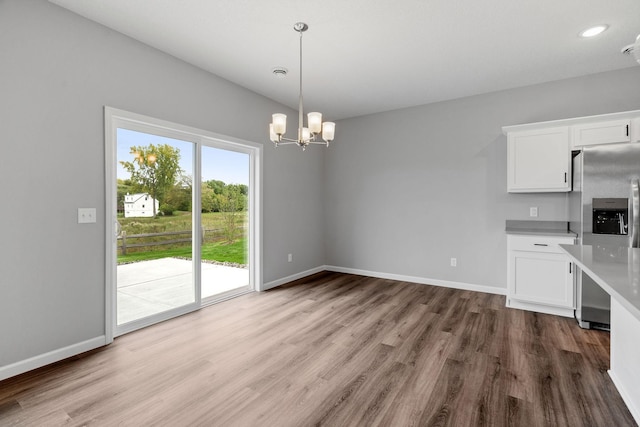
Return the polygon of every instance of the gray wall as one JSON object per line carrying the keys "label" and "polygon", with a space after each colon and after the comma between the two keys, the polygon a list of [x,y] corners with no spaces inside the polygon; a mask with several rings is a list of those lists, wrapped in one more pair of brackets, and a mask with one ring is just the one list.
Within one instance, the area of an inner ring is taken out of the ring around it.
{"label": "gray wall", "polygon": [[[506,219],[529,219],[529,206],[538,206],[540,220],[568,220],[566,194],[507,194],[506,189],[506,138],[501,131],[501,126],[630,110],[640,109],[640,66],[623,70],[492,93],[428,105],[344,120],[337,124],[339,139],[327,153],[325,169],[326,260],[328,265],[345,268],[506,288],[506,237],[503,231]],[[457,257],[458,267],[450,267],[450,257]]]}
{"label": "gray wall", "polygon": [[[292,147],[274,149],[268,139],[268,123],[273,112],[296,113],[278,104],[42,0],[4,0],[0,2],[0,119],[1,126],[0,179],[5,190],[0,213],[2,248],[0,259],[0,367],[104,334],[105,244],[104,201],[105,197],[103,109],[106,105],[247,140],[265,143],[264,156],[264,281],[268,282],[324,264],[322,203],[324,151],[308,150],[305,154]],[[97,207],[97,224],[77,225],[77,207]],[[287,263],[286,254],[294,252],[294,263]]]}

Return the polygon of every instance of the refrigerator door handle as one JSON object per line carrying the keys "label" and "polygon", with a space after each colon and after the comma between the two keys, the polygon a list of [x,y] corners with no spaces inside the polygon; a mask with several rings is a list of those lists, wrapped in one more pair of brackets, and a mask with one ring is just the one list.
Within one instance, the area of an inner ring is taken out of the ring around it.
{"label": "refrigerator door handle", "polygon": [[632,203],[632,217],[631,240],[631,247],[636,248],[640,247],[640,185],[638,179],[634,179],[631,181]]}

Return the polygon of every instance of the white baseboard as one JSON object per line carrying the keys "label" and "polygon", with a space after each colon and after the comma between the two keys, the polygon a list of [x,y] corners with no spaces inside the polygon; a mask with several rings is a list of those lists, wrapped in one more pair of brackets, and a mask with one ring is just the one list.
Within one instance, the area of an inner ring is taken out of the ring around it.
{"label": "white baseboard", "polygon": [[640,425],[640,408],[636,407],[634,402],[629,393],[625,388],[623,384],[611,369],[609,369],[608,373],[618,391],[637,424]]}
{"label": "white baseboard", "polygon": [[540,304],[531,303],[524,301],[519,301],[511,297],[512,298],[507,297],[506,306],[508,308],[524,310],[540,313],[550,314],[553,315],[570,318],[574,319],[574,308],[567,308],[547,306]]}
{"label": "white baseboard", "polygon": [[100,336],[91,339],[46,353],[24,360],[16,362],[12,364],[0,367],[0,381],[47,365],[76,355],[106,345],[106,336]]}
{"label": "white baseboard", "polygon": [[319,266],[314,268],[279,279],[263,284],[261,291],[264,291],[299,279],[327,270],[326,266]]}
{"label": "white baseboard", "polygon": [[458,282],[412,276],[378,272],[358,269],[327,265],[323,265],[315,268],[298,273],[273,281],[264,284],[262,290],[267,290],[316,273],[324,271],[328,271],[360,275],[372,277],[438,286],[450,288],[502,295],[506,295],[506,288],[502,288]]}
{"label": "white baseboard", "polygon": [[328,265],[324,268],[329,271],[360,275],[386,279],[410,282],[444,287],[488,293],[502,295],[506,295],[506,289],[502,288],[450,281],[412,276],[402,275],[364,270],[333,266]]}

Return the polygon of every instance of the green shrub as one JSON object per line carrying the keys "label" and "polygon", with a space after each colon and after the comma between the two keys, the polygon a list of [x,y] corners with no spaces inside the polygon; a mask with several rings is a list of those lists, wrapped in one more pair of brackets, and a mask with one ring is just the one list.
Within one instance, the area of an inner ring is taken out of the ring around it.
{"label": "green shrub", "polygon": [[164,204],[160,205],[160,210],[164,215],[169,216],[173,215],[173,214],[176,209],[172,206],[167,204]]}

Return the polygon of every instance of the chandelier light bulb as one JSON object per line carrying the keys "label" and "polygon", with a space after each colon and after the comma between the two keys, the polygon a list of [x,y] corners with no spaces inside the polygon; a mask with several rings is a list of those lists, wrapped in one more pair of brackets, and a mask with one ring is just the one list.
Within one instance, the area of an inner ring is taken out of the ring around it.
{"label": "chandelier light bulb", "polygon": [[333,122],[325,122],[323,123],[322,124],[322,139],[326,141],[327,142],[333,141],[335,132],[335,123]]}
{"label": "chandelier light bulb", "polygon": [[311,134],[309,128],[305,127],[304,127],[298,130],[298,140],[301,141],[309,141],[311,138]]}
{"label": "chandelier light bulb", "polygon": [[286,115],[281,113],[277,113],[272,115],[272,119],[273,131],[278,135],[282,135],[286,133]]}
{"label": "chandelier light bulb", "polygon": [[308,113],[308,126],[311,133],[316,133],[316,134],[321,132],[322,124],[322,114],[318,112],[312,112]]}

